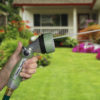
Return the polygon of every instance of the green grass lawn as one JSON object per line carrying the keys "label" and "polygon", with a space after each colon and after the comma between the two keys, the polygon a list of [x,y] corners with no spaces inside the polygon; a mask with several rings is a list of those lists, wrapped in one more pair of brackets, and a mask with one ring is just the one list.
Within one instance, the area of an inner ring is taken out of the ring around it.
{"label": "green grass lawn", "polygon": [[[100,61],[96,60],[96,55],[94,54],[88,54],[74,53],[73,54],[71,49],[61,48],[57,48],[55,53],[51,54],[52,56],[51,60],[51,65],[47,67],[43,68],[38,68],[37,72],[31,79],[21,83],[20,87],[16,90],[12,96],[11,100],[100,100]],[[5,89],[0,93],[0,100],[1,100],[2,97],[4,93]]]}

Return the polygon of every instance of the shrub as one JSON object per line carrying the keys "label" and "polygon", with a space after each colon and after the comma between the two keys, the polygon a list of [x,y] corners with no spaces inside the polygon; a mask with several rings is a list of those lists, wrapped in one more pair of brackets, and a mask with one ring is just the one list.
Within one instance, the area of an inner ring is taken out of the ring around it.
{"label": "shrub", "polygon": [[72,47],[76,46],[78,42],[77,41],[76,39],[72,39],[71,37],[63,37],[65,38],[57,39],[55,41],[56,46],[63,46],[68,47]]}
{"label": "shrub", "polygon": [[3,67],[9,58],[13,53],[16,49],[18,44],[18,41],[21,41],[25,47],[26,46],[28,45],[28,40],[27,39],[17,38],[17,40],[12,39],[8,39],[7,41],[7,39],[2,42],[0,48],[0,67]]}
{"label": "shrub", "polygon": [[49,65],[50,63],[50,59],[51,57],[47,54],[42,54],[38,53],[34,55],[39,57],[37,58],[39,59],[38,62],[38,67],[43,66],[44,66],[44,67]]}
{"label": "shrub", "polygon": [[[19,38],[28,39],[32,36],[33,36],[33,33],[28,29],[31,28],[27,25],[26,24],[24,21],[16,21],[14,20],[12,21],[7,25],[6,30],[4,27],[0,27],[0,42],[1,42],[5,39],[15,39]],[[22,26],[23,28],[23,30],[21,30]],[[19,31],[19,27],[20,29],[21,31]]]}
{"label": "shrub", "polygon": [[5,39],[17,39],[19,36],[19,32],[17,28],[11,24],[10,23],[7,27],[6,31],[7,29],[7,31],[5,35]]}
{"label": "shrub", "polygon": [[27,29],[25,31],[24,29],[21,33],[20,31],[20,34],[19,34],[21,38],[26,39],[30,39],[31,36],[33,36],[32,32]]}
{"label": "shrub", "polygon": [[78,42],[77,41],[76,39],[73,39],[69,37],[67,37],[67,38],[63,44],[67,46],[71,46],[72,47],[76,46]]}

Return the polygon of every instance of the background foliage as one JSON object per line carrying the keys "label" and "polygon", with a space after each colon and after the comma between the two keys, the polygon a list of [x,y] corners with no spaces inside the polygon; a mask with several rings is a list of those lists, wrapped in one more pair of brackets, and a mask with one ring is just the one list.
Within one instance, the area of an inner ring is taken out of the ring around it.
{"label": "background foliage", "polygon": [[78,44],[77,40],[70,37],[63,37],[65,38],[57,39],[55,41],[56,46],[69,47],[73,47],[77,45]]}

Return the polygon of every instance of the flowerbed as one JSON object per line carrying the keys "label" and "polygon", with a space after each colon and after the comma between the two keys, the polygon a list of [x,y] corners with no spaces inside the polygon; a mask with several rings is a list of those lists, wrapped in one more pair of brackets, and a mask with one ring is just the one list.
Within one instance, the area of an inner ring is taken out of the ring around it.
{"label": "flowerbed", "polygon": [[[81,41],[87,40],[88,41],[94,41],[92,42],[100,44],[100,32],[92,32],[88,34],[84,34],[78,35],[78,41],[79,43],[81,39]],[[91,25],[93,26],[88,26],[88,27],[80,31],[80,32],[84,32],[96,30],[100,29],[100,25]]]}
{"label": "flowerbed", "polygon": [[100,45],[96,44],[88,43],[82,43],[74,47],[72,51],[74,52],[87,53],[98,53],[96,57],[96,58],[100,60]]}

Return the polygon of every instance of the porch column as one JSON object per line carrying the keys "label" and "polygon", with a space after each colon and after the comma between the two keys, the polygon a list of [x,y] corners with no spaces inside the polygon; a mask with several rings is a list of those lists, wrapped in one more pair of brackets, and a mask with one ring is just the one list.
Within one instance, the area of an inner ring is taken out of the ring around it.
{"label": "porch column", "polygon": [[22,20],[25,20],[25,8],[23,6],[20,11],[20,15],[22,18]]}
{"label": "porch column", "polygon": [[99,9],[98,16],[98,23],[100,26],[100,11]]}
{"label": "porch column", "polygon": [[[77,8],[74,8],[73,11],[73,33],[77,33],[78,32],[77,29],[78,29],[77,24]],[[76,38],[77,38],[77,36],[73,36]]]}

